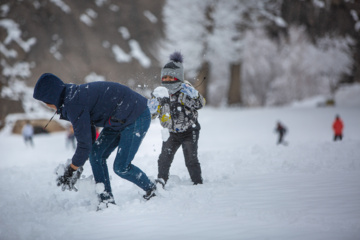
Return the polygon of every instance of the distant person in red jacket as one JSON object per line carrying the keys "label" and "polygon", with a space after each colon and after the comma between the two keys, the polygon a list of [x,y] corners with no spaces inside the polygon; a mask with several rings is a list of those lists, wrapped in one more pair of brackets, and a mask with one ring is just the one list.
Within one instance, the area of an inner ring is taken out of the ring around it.
{"label": "distant person in red jacket", "polygon": [[344,126],[344,125],[339,115],[338,116],[337,114],[334,122],[332,126],[332,127],[334,131],[334,140],[335,142],[338,138],[341,142],[343,136],[342,133]]}
{"label": "distant person in red jacket", "polygon": [[286,146],[288,143],[283,139],[285,134],[287,133],[287,128],[279,121],[278,120],[275,130],[279,135],[279,136],[277,144],[282,144]]}

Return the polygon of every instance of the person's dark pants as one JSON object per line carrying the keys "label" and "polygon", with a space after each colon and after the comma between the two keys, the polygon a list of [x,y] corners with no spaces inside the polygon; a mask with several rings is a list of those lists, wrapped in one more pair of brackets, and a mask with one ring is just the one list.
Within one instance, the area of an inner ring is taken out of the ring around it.
{"label": "person's dark pants", "polygon": [[341,135],[343,134],[335,134],[334,137],[334,141],[338,140],[338,138],[341,142],[343,136]]}
{"label": "person's dark pants", "polygon": [[29,143],[33,148],[34,145],[32,136],[25,136],[24,139],[26,145],[27,145],[28,141]]}
{"label": "person's dark pants", "polygon": [[142,115],[138,117],[136,121],[132,124],[119,131],[114,130],[110,128],[104,128],[95,143],[93,144],[91,153],[89,158],[96,183],[103,183],[106,191],[100,195],[101,200],[106,200],[113,197],[110,182],[108,169],[106,160],[116,147],[118,148],[113,167],[116,174],[121,177],[137,185],[145,191],[149,191],[155,187],[155,185],[147,176],[143,171],[131,163],[134,158],[145,135],[150,125],[151,118],[149,110],[147,108]]}
{"label": "person's dark pants", "polygon": [[195,130],[182,133],[170,133],[170,136],[166,142],[163,142],[162,151],[159,157],[158,162],[158,178],[162,178],[166,182],[169,177],[169,171],[174,158],[174,156],[179,147],[182,146],[186,166],[190,175],[190,177],[194,184],[202,184],[201,169],[197,154],[198,148],[199,130]]}
{"label": "person's dark pants", "polygon": [[277,144],[279,144],[283,143],[283,134],[281,133],[280,132]]}

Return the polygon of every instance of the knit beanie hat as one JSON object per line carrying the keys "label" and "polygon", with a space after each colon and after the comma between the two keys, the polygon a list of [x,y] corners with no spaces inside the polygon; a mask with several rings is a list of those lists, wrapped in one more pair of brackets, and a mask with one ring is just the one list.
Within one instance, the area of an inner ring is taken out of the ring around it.
{"label": "knit beanie hat", "polygon": [[164,76],[170,76],[174,77],[177,81],[162,82],[162,85],[167,88],[168,88],[169,92],[172,94],[179,90],[181,86],[181,85],[184,81],[184,71],[182,63],[183,63],[183,57],[180,52],[174,52],[174,53],[170,55],[170,61],[162,68],[161,73],[161,78]]}

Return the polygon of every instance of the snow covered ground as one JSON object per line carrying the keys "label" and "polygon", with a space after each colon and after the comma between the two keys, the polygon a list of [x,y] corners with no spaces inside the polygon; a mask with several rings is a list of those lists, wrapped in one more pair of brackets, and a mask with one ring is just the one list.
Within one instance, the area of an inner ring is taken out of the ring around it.
{"label": "snow covered ground", "polygon": [[[199,144],[199,157],[203,171],[204,185],[193,186],[190,181],[181,150],[177,154],[171,169],[171,177],[165,190],[159,190],[158,196],[146,202],[142,198],[142,190],[117,176],[111,171],[113,191],[117,205],[101,211],[96,212],[96,199],[94,183],[88,178],[78,181],[79,192],[63,192],[55,184],[54,168],[72,156],[73,150],[65,148],[65,133],[35,136],[35,148],[26,147],[21,136],[0,132],[0,239],[5,240],[19,239],[70,240],[115,239],[170,239],[174,240],[195,239],[210,239],[329,240],[356,240],[360,238],[360,106],[345,106],[332,108],[296,107],[253,109],[227,108],[223,109],[206,108],[199,111],[202,128]],[[145,171],[152,179],[157,175],[157,158],[160,152],[162,138],[160,123],[154,121],[133,163]],[[345,125],[343,142],[333,142],[331,125],[336,114],[340,114]],[[290,129],[285,139],[289,142],[288,146],[276,146],[275,124],[279,119]],[[88,161],[83,174],[87,177],[92,174]],[[112,167],[114,155],[110,155],[108,163]]]}

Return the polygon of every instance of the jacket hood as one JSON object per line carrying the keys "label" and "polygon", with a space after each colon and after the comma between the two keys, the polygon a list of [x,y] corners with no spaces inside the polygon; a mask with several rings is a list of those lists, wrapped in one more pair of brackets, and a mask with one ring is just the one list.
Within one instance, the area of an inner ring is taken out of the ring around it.
{"label": "jacket hood", "polygon": [[62,80],[53,74],[49,73],[43,73],[45,74],[41,75],[36,84],[34,89],[33,98],[34,98],[41,101],[45,103],[52,104],[56,106],[58,110],[59,109],[62,103],[64,90],[65,90],[65,85]]}

